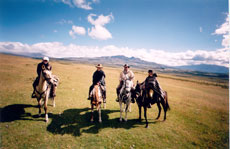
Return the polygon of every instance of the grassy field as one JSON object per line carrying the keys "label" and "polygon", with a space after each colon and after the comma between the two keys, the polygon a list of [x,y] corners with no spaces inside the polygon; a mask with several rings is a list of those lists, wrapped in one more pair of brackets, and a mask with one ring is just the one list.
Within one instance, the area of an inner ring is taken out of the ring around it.
{"label": "grassy field", "polygon": [[[128,122],[119,123],[119,105],[115,101],[115,89],[118,83],[119,74],[122,69],[107,67],[103,68],[106,74],[107,92],[107,109],[103,109],[102,114],[102,124],[95,122],[90,124],[89,101],[87,100],[88,88],[91,83],[92,75],[96,68],[91,65],[75,64],[68,62],[50,62],[53,66],[53,74],[60,76],[60,84],[57,92],[56,107],[48,106],[50,122],[44,123],[44,117],[38,118],[38,112],[36,100],[30,98],[32,90],[32,83],[36,76],[36,67],[39,60],[6,55],[0,54],[0,97],[1,119],[0,127],[1,141],[1,149],[10,148],[10,149],[23,148],[145,148],[225,148],[229,148],[229,94],[228,89],[215,85],[198,83],[202,80],[194,81],[187,81],[183,78],[177,79],[170,75],[160,74],[158,79],[164,90],[168,91],[169,98],[169,102],[171,109],[167,115],[167,120],[163,123],[163,112],[159,121],[155,119],[158,113],[156,104],[148,110],[149,128],[144,128],[145,124],[143,119],[142,123],[137,122],[138,114],[138,109],[136,104],[132,104],[132,112],[128,114]],[[147,74],[134,69],[136,80],[143,81]]]}

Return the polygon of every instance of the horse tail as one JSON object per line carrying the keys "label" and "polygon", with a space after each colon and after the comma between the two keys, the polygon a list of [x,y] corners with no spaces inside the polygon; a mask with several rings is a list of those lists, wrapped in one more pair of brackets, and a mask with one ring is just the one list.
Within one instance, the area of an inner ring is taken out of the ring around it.
{"label": "horse tail", "polygon": [[166,104],[165,102],[166,106],[166,109],[169,110],[170,110],[170,107],[168,103],[168,95],[166,91],[165,92],[165,100]]}

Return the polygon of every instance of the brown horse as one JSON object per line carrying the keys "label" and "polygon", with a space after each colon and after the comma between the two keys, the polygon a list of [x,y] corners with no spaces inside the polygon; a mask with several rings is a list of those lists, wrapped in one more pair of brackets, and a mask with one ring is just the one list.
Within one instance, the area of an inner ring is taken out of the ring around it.
{"label": "brown horse", "polygon": [[141,85],[137,82],[137,84],[135,90],[135,95],[136,101],[138,105],[139,109],[139,121],[141,121],[141,107],[145,108],[144,109],[144,114],[146,122],[146,128],[148,128],[147,111],[147,106],[148,108],[149,104],[153,104],[157,103],[158,108],[159,112],[157,118],[155,119],[159,119],[161,112],[161,106],[163,107],[164,111],[164,120],[166,120],[166,114],[167,110],[171,110],[170,109],[168,102],[168,96],[166,91],[164,91],[164,98],[162,99],[157,92],[152,89],[147,89],[145,90],[141,89]]}
{"label": "brown horse", "polygon": [[96,110],[98,111],[99,116],[99,120],[100,124],[102,122],[101,115],[101,104],[103,100],[102,97],[103,99],[102,94],[102,90],[99,84],[95,84],[97,85],[94,85],[94,87],[92,91],[92,95],[93,95],[91,99],[91,122],[93,122],[94,117],[93,119],[94,106],[96,106]]}

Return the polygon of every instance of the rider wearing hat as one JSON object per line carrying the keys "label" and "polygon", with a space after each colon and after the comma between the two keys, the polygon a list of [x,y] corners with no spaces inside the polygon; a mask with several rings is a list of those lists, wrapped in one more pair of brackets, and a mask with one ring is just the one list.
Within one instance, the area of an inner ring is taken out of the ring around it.
{"label": "rider wearing hat", "polygon": [[[157,75],[155,72],[154,74],[152,70],[148,70],[148,76],[144,82],[141,84],[143,84],[143,88],[144,88],[146,92],[148,89],[154,89],[152,90],[157,93],[154,95],[158,95],[162,100],[164,95],[164,94],[162,89],[160,85],[159,84],[158,80],[156,79]],[[156,101],[151,100],[151,103],[153,103]],[[151,108],[151,104],[150,103],[149,108]]]}
{"label": "rider wearing hat", "polygon": [[90,100],[91,99],[90,95],[92,90],[93,90],[94,86],[95,85],[99,83],[103,92],[104,100],[105,103],[106,101],[106,91],[105,80],[105,76],[106,78],[104,71],[102,70],[103,68],[102,64],[97,64],[99,65],[94,66],[98,69],[94,72],[93,77],[93,83],[90,87],[89,90],[89,95],[88,99]]}
{"label": "rider wearing hat", "polygon": [[[122,67],[124,67],[124,69],[120,74],[119,80],[119,84],[117,88],[116,87],[117,97],[116,101],[118,102],[119,101],[118,98],[120,91],[121,90],[123,81],[127,79],[133,82],[134,82],[134,77],[135,77],[133,72],[129,69],[131,67],[127,64],[126,64]],[[133,98],[132,99],[133,104],[135,102]],[[134,86],[134,83],[133,84]],[[133,88],[132,89],[133,91]]]}
{"label": "rider wearing hat", "polygon": [[[43,69],[46,69],[50,71],[52,70],[52,67],[49,62],[49,58],[47,57],[43,57],[42,62],[37,65],[37,75],[38,75],[33,84],[33,86],[34,90],[32,94],[32,98],[33,98],[37,97],[35,95],[35,87],[38,85],[41,72]],[[56,95],[55,96],[55,92],[54,90],[52,96],[55,97]]]}

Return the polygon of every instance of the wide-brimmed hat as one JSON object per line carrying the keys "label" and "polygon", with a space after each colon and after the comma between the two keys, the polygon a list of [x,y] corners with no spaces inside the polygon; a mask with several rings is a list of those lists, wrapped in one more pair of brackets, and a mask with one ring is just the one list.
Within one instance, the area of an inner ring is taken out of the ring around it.
{"label": "wide-brimmed hat", "polygon": [[102,64],[98,64],[94,67],[99,68],[103,68]]}
{"label": "wide-brimmed hat", "polygon": [[126,67],[130,68],[131,67],[127,64],[126,64],[122,67]]}
{"label": "wide-brimmed hat", "polygon": [[49,58],[47,57],[43,57],[43,61],[49,61]]}

